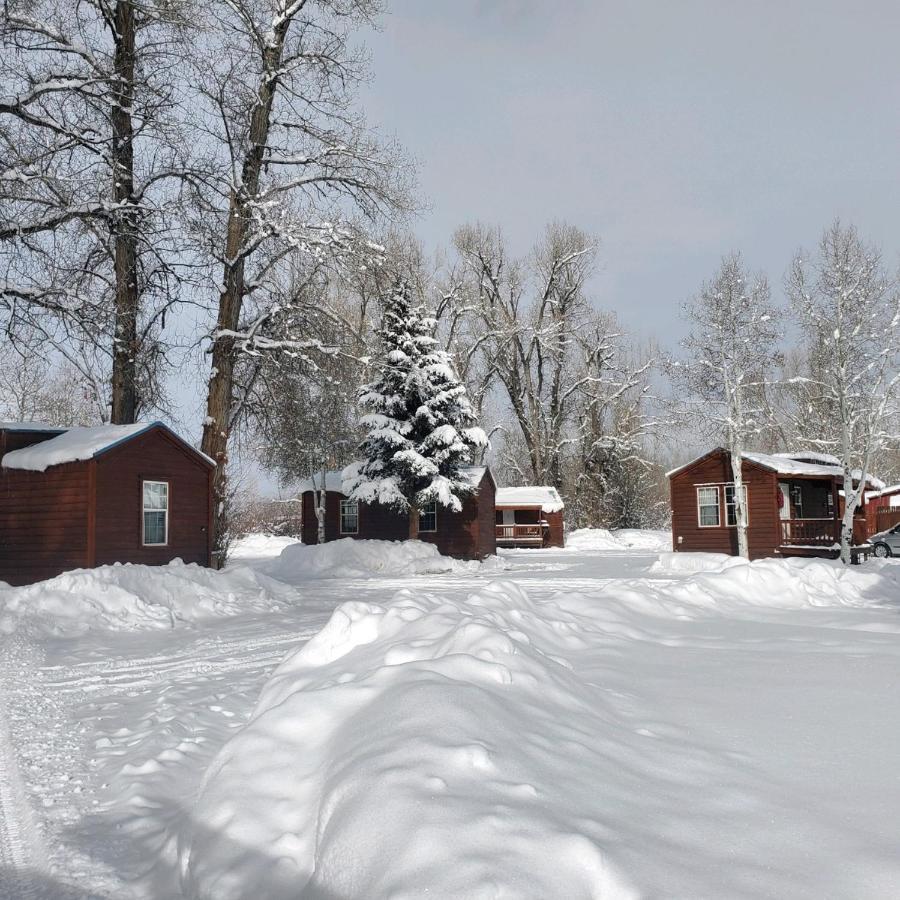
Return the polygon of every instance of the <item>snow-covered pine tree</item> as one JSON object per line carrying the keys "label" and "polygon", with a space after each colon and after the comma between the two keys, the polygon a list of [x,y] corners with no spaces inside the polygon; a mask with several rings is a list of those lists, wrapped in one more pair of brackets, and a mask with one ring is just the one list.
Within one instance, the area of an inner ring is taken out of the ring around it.
{"label": "snow-covered pine tree", "polygon": [[433,321],[411,302],[408,284],[399,280],[385,303],[382,323],[379,329],[380,355],[377,380],[361,388],[360,403],[366,413],[359,422],[368,432],[361,446],[363,460],[344,470],[344,492],[356,501],[386,505],[410,514],[409,538],[417,539],[419,512],[431,503],[459,512],[462,498],[473,489],[460,471],[488,441],[478,425],[465,389],[453,369],[448,352],[439,349],[433,334]]}

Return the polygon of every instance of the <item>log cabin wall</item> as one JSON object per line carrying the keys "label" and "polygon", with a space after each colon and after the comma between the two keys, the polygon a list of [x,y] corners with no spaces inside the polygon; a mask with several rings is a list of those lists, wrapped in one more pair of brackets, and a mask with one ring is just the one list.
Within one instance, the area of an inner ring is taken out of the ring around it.
{"label": "log cabin wall", "polygon": [[546,512],[543,514],[544,520],[548,522],[549,528],[547,532],[544,544],[545,547],[554,547],[563,548],[565,544],[564,533],[564,511],[561,510],[553,512]]}
{"label": "log cabin wall", "polygon": [[[673,547],[675,551],[715,552],[735,555],[737,551],[737,528],[726,526],[726,515],[723,486],[734,481],[727,454],[717,453],[703,458],[670,478]],[[775,473],[745,461],[743,465],[743,478],[748,494],[748,540],[751,559],[776,556],[781,542],[780,525],[777,503],[777,485],[778,477]],[[697,486],[718,487],[720,523],[717,527],[700,527],[699,522],[697,492]]]}
{"label": "log cabin wall", "polygon": [[89,466],[85,463],[70,463],[39,472],[11,469],[0,469],[0,579],[12,585],[23,585],[53,577],[64,571],[89,565]]}
{"label": "log cabin wall", "polygon": [[[161,428],[155,428],[138,435],[107,451],[96,458],[95,565],[126,562],[158,565],[179,558],[188,563],[210,564],[210,475],[211,467],[197,454]],[[143,484],[144,480],[168,482],[168,543],[164,546],[143,546]]]}
{"label": "log cabin wall", "polygon": [[[420,541],[434,544],[441,554],[464,559],[481,559],[496,552],[494,521],[494,499],[495,489],[492,480],[486,476],[482,481],[477,493],[465,499],[461,513],[454,513],[438,507],[436,532],[419,532]],[[326,541],[348,538],[395,541],[407,540],[409,532],[408,517],[388,507],[359,503],[358,508],[358,530],[356,534],[340,534],[340,504],[345,495],[330,490],[326,494]],[[312,491],[304,491],[301,500],[302,520],[301,535],[304,544],[317,544],[318,530]]]}

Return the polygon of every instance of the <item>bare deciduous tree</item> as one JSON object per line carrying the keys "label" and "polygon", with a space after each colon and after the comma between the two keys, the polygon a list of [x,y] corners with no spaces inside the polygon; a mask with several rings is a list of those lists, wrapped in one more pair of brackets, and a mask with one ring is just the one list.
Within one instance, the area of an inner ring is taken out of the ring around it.
{"label": "bare deciduous tree", "polygon": [[823,234],[815,260],[798,253],[788,276],[788,291],[799,323],[807,361],[806,372],[790,379],[795,433],[812,446],[838,456],[842,462],[845,505],[841,528],[841,559],[850,563],[853,534],[853,516],[860,505],[874,456],[897,442],[898,389],[900,385],[900,289],[897,279],[886,274],[879,252],[860,238],[854,227],[835,222]]}
{"label": "bare deciduous tree", "polygon": [[[364,58],[351,44],[352,30],[371,21],[379,6],[373,0],[221,0],[209,8],[210,49],[197,54],[193,67],[206,104],[205,139],[210,148],[208,186],[199,194],[195,231],[220,268],[216,321],[212,344],[202,448],[217,464],[214,485],[215,533],[220,534],[227,487],[228,442],[236,421],[235,372],[241,355],[289,349],[313,352],[319,341],[292,326],[299,324],[283,309],[280,270],[298,255],[306,256],[317,266],[368,265],[381,251],[367,242],[353,222],[359,215],[372,221],[405,205],[405,171],[392,147],[382,147],[354,107],[355,91],[365,75]],[[276,321],[285,329],[274,334]]]}
{"label": "bare deciduous tree", "polygon": [[174,115],[177,90],[175,36],[182,23],[180,0],[82,0],[76,4],[60,0],[12,0],[4,4],[0,25],[4,49],[0,66],[0,140],[3,162],[0,174],[0,264],[4,268],[0,294],[8,332],[18,340],[21,330],[60,351],[92,357],[111,374],[111,422],[133,422],[143,407],[151,406],[163,350],[155,339],[178,292],[172,214],[185,173],[180,134]]}
{"label": "bare deciduous tree", "polygon": [[685,308],[685,316],[692,329],[682,344],[688,355],[670,367],[676,394],[676,401],[690,422],[703,428],[723,442],[729,454],[734,481],[732,491],[739,555],[749,557],[747,530],[748,519],[742,475],[742,459],[748,443],[770,427],[770,416],[765,389],[772,381],[774,369],[780,359],[777,343],[779,338],[779,315],[771,300],[767,281],[763,275],[748,276],[739,253],[724,258],[716,275]]}

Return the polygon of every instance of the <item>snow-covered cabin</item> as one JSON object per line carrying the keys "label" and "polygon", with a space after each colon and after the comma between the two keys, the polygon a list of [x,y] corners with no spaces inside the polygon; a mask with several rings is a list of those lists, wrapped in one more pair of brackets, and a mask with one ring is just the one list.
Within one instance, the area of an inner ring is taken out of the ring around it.
{"label": "snow-covered cabin", "polygon": [[[496,552],[495,523],[495,483],[489,468],[485,466],[468,466],[461,471],[473,487],[472,493],[464,499],[460,513],[435,505],[421,513],[419,524],[419,539],[436,545],[440,553],[462,559],[482,559]],[[389,540],[406,540],[409,533],[408,516],[388,507],[349,500],[342,490],[342,471],[328,471],[325,476],[325,541],[347,538]],[[319,541],[314,491],[322,488],[322,473],[300,484],[302,526],[301,531],[303,543],[314,544]]]}
{"label": "snow-covered cabin", "polygon": [[[843,468],[834,456],[805,452],[770,454],[747,452],[743,453],[742,475],[748,512],[748,539],[751,558],[786,556],[834,556],[839,543],[842,502]],[[734,481],[729,454],[723,448],[717,448],[669,472],[673,541],[673,550],[737,554],[737,535],[734,500]],[[864,504],[854,521],[854,543],[864,543],[868,536]],[[867,486],[875,487],[876,479],[867,479]]]}
{"label": "snow-covered cabin", "polygon": [[0,580],[18,585],[46,579],[70,569],[122,562],[165,564],[176,558],[205,565],[210,565],[213,461],[188,444],[160,422],[61,429],[32,423],[0,423]]}
{"label": "snow-covered cabin", "polygon": [[495,495],[497,545],[511,547],[564,547],[564,503],[557,490],[550,486],[499,487]]}

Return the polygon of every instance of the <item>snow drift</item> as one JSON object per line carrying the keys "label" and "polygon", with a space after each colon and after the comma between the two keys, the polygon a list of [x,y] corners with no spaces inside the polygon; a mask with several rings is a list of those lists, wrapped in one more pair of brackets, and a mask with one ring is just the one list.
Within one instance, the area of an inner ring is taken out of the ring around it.
{"label": "snow drift", "polygon": [[292,544],[286,547],[276,559],[261,568],[266,574],[281,581],[294,584],[313,578],[400,576],[481,571],[485,566],[494,570],[504,567],[498,559],[492,558],[484,563],[458,560],[441,555],[434,545],[419,541],[405,541],[399,542],[345,538],[319,545]]}
{"label": "snow drift", "polygon": [[622,529],[613,531],[606,529],[585,528],[576,530],[567,536],[566,543],[567,548],[582,551],[616,551],[645,550],[658,551],[669,550],[672,545],[672,536],[669,530]]}
{"label": "snow drift", "polygon": [[5,586],[0,589],[0,633],[10,633],[20,628],[51,635],[74,636],[93,630],[133,630],[176,627],[181,624],[275,608],[297,595],[294,590],[244,566],[234,566],[222,572],[176,561],[164,566],[122,564],[70,571],[43,582],[16,588]]}
{"label": "snow drift", "polygon": [[[190,830],[180,836],[180,869],[186,894],[204,900],[305,897],[509,897],[624,898],[638,895],[616,857],[619,845],[641,846],[641,829],[661,808],[680,809],[688,802],[668,764],[651,762],[658,751],[667,759],[685,755],[680,737],[638,727],[620,711],[631,707],[605,682],[622,678],[616,663],[623,640],[655,647],[673,623],[736,608],[866,605],[891,595],[900,575],[900,566],[876,566],[867,574],[818,562],[768,562],[725,566],[680,580],[636,579],[604,585],[596,594],[558,593],[538,604],[513,582],[495,582],[462,599],[400,592],[389,604],[345,602],[318,635],[281,665],[264,688],[248,725],[224,747],[207,773]],[[753,777],[740,762],[693,750],[681,761],[692,785],[702,769],[711,785]],[[616,833],[631,822],[630,842]]]}

